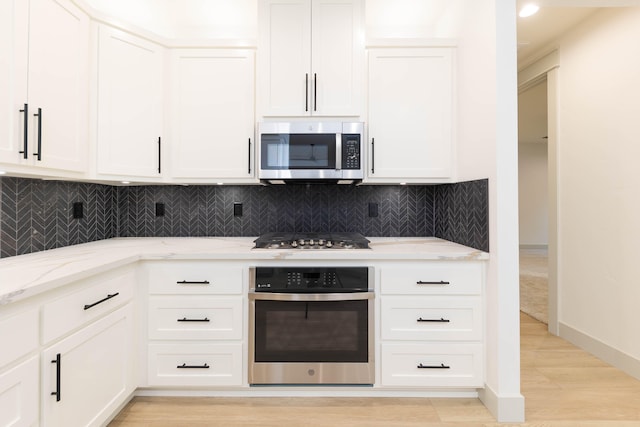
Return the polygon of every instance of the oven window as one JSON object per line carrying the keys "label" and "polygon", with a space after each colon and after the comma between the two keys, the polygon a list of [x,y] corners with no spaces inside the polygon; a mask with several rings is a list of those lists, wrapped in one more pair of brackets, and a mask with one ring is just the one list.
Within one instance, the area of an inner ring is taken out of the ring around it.
{"label": "oven window", "polygon": [[315,301],[311,302],[289,301],[272,301],[256,300],[255,305],[255,362],[368,362],[368,300],[342,301]]}

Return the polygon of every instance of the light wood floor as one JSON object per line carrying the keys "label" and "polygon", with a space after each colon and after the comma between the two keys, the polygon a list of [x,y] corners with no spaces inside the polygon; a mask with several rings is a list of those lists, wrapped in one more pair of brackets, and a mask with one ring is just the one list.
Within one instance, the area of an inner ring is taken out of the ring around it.
{"label": "light wood floor", "polygon": [[273,427],[277,426],[342,427],[348,426],[397,427],[423,426],[444,427],[484,427],[507,426],[554,427],[640,427],[640,382],[546,331],[546,326],[527,315],[521,314],[521,390],[526,399],[526,424],[498,424],[477,399],[359,398],[154,398],[144,397],[134,398],[114,420],[109,427],[173,427],[236,426]]}

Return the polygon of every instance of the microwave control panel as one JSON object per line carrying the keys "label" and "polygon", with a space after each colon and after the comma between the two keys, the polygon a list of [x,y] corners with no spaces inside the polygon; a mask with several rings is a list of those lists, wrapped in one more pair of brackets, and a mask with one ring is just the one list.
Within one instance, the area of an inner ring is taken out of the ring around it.
{"label": "microwave control panel", "polygon": [[361,158],[360,151],[360,136],[352,134],[342,134],[342,169],[360,169],[360,162]]}

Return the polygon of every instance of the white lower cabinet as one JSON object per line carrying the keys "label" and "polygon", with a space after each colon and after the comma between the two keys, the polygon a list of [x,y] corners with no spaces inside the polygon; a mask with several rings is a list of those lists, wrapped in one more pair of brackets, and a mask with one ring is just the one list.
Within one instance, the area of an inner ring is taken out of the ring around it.
{"label": "white lower cabinet", "polygon": [[149,318],[149,338],[154,339],[196,340],[201,339],[242,339],[242,298],[238,296],[226,298],[222,297],[176,296],[151,296],[149,304],[149,309],[151,314]]}
{"label": "white lower cabinet", "polygon": [[434,262],[417,263],[393,263],[381,267],[380,319],[381,355],[380,385],[384,387],[433,388],[482,388],[484,383],[483,321],[482,296],[484,270],[482,262]]}
{"label": "white lower cabinet", "polygon": [[86,426],[103,424],[125,400],[134,389],[132,364],[133,356],[133,304],[130,303],[45,349],[41,358],[43,426]]}
{"label": "white lower cabinet", "polygon": [[383,343],[381,352],[382,362],[382,385],[388,386],[443,387],[483,387],[482,364],[482,345],[478,343],[421,343],[399,344]]}
{"label": "white lower cabinet", "polygon": [[0,427],[34,426],[38,424],[39,414],[38,398],[39,392],[39,369],[37,352],[38,348],[39,326],[38,308],[33,306],[14,312],[9,305],[7,316],[1,316],[3,307],[0,307]]}
{"label": "white lower cabinet", "polygon": [[246,266],[212,261],[186,261],[147,262],[145,266],[149,284],[147,327],[148,344],[147,349],[147,384],[153,387],[189,386],[196,387],[243,386],[246,347],[243,343],[246,294],[243,290],[243,279]]}
{"label": "white lower cabinet", "polygon": [[39,379],[38,356],[34,356],[29,359],[4,373],[0,374],[0,426],[7,427],[18,427],[37,426],[39,413],[38,402]]}
{"label": "white lower cabinet", "polygon": [[238,386],[242,383],[243,347],[241,342],[232,343],[194,344],[149,344],[149,365],[148,369],[149,385],[174,386]]}

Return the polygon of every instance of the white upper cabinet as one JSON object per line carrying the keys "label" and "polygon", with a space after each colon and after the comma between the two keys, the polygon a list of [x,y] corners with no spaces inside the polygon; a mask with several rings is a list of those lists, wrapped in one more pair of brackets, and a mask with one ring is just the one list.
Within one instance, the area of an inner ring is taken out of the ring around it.
{"label": "white upper cabinet", "polygon": [[[21,0],[0,0],[0,162],[7,163],[18,163],[23,157],[24,137],[24,112],[20,112],[27,100],[27,89],[26,85],[28,53],[28,25],[24,25],[28,19],[28,2]],[[22,19],[22,25],[17,24]]]}
{"label": "white upper cabinet", "polygon": [[368,182],[446,182],[452,178],[454,147],[453,135],[454,81],[454,48],[376,48],[369,51],[369,145]]}
{"label": "white upper cabinet", "polygon": [[255,53],[251,49],[176,49],[171,52],[171,67],[170,80],[171,84],[170,109],[171,143],[171,178],[175,180],[195,179],[199,182],[255,182],[254,151]]}
{"label": "white upper cabinet", "polygon": [[358,116],[362,113],[364,61],[363,22],[362,0],[265,0],[259,4],[259,115],[266,116]]}
{"label": "white upper cabinet", "polygon": [[0,42],[1,74],[0,90],[2,94],[0,127],[3,139],[0,143],[0,161],[27,167],[35,166],[66,171],[81,172],[87,168],[88,112],[89,17],[69,0],[39,0],[21,1],[1,0],[2,37]]}
{"label": "white upper cabinet", "polygon": [[107,26],[100,25],[98,29],[98,53],[97,168],[97,174],[116,175],[131,177],[160,177],[162,170],[162,157],[161,153],[162,133],[164,48],[155,44]]}

